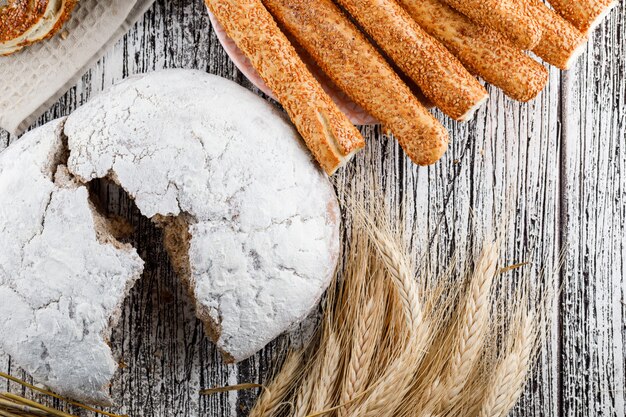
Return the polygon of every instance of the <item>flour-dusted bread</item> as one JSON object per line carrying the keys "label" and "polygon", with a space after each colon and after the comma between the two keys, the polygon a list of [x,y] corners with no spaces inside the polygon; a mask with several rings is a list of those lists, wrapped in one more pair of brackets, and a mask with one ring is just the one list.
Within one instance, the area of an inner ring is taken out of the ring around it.
{"label": "flour-dusted bread", "polygon": [[64,395],[90,403],[108,403],[108,386],[117,368],[107,341],[125,295],[143,270],[143,264],[133,248],[116,241],[113,225],[91,204],[89,181],[106,177],[126,190],[142,213],[163,228],[165,244],[173,264],[195,302],[198,317],[206,324],[207,332],[230,361],[244,360],[301,319],[315,306],[335,272],[339,249],[339,207],[329,179],[320,171],[291,125],[268,103],[230,81],[196,71],[172,70],[129,79],[89,102],[65,120],[55,121],[30,133],[0,154],[0,201],[11,203],[0,205],[0,347],[39,382]]}
{"label": "flour-dusted bread", "polygon": [[296,322],[304,318],[318,301],[334,274],[339,250],[338,228],[340,215],[334,191],[327,178],[317,167],[294,129],[273,106],[232,82],[197,71],[171,70],[126,80],[69,116],[65,127],[70,151],[68,168],[84,182],[107,176],[126,190],[144,215],[157,221],[164,227],[167,248],[179,273],[195,300],[198,317],[205,322],[209,334],[228,359],[236,361],[247,358]]}
{"label": "flour-dusted bread", "polygon": [[71,180],[62,164],[65,152],[62,135],[63,120],[57,120],[28,134],[0,155],[0,258],[0,347],[37,380],[64,395],[83,401],[109,403],[108,386],[118,366],[107,343],[111,328],[115,323],[125,294],[142,272],[143,263],[132,248],[117,243],[103,226],[103,221],[90,204],[87,188]]}

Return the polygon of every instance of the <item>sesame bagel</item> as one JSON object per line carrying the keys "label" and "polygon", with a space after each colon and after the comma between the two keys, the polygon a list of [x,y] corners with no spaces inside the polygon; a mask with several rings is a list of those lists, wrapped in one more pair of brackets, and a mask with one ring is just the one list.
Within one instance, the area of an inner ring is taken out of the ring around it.
{"label": "sesame bagel", "polygon": [[29,45],[51,37],[61,29],[70,16],[78,0],[0,0],[0,56],[12,54]]}

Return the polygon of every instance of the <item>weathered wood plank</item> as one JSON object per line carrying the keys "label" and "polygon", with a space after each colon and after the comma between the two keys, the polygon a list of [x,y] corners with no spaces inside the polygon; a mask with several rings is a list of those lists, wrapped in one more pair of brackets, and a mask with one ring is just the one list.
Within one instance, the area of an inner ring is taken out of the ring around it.
{"label": "weathered wood plank", "polygon": [[[413,255],[416,260],[426,251],[433,236],[439,235],[430,249],[430,262],[438,273],[450,264],[450,255],[457,250],[460,256],[460,270],[468,261],[467,252],[476,252],[476,246],[499,229],[505,228],[503,262],[511,263],[530,261],[534,266],[506,277],[512,285],[525,272],[532,281],[541,281],[541,268],[555,270],[559,256],[557,237],[559,178],[559,116],[560,73],[552,70],[549,88],[535,101],[525,105],[512,102],[496,91],[491,91],[491,100],[487,107],[479,111],[475,121],[465,124],[444,121],[451,131],[452,143],[448,155],[432,168],[417,168],[407,160],[397,146],[370,128],[365,129],[369,147],[336,179],[341,186],[357,183],[357,179],[366,177],[365,185],[372,181],[385,191],[385,199],[395,217],[404,211]],[[558,329],[553,328],[550,338],[546,341],[537,375],[517,410],[516,416],[558,416],[556,394],[558,390],[556,373],[558,358]],[[369,190],[361,188],[361,194]]]}
{"label": "weathered wood plank", "polygon": [[[396,144],[380,134],[379,128],[363,128],[370,147],[335,179],[340,190],[359,179],[374,180],[383,191],[391,214],[405,216],[408,244],[416,261],[426,251],[437,272],[447,265],[454,250],[464,255],[496,229],[506,226],[504,262],[531,261],[530,279],[539,281],[541,266],[551,270],[558,264],[561,237],[571,245],[565,272],[565,305],[561,317],[566,326],[562,343],[557,320],[546,343],[536,375],[515,413],[520,416],[598,415],[624,415],[623,315],[624,229],[625,156],[620,142],[624,136],[624,10],[611,20],[608,37],[597,36],[590,49],[603,55],[580,66],[587,69],[569,75],[575,80],[571,96],[576,98],[573,115],[561,121],[561,93],[569,91],[569,84],[562,84],[560,72],[552,70],[549,88],[533,103],[515,104],[496,91],[491,91],[491,101],[471,123],[459,124],[445,120],[453,140],[449,154],[433,168],[418,168],[409,163]],[[245,382],[263,382],[282,348],[279,341],[242,364],[225,366],[201,329],[159,243],[161,234],[133,208],[131,202],[114,188],[105,186],[101,192],[109,210],[128,218],[137,229],[131,239],[147,262],[146,274],[125,303],[124,314],[112,343],[125,365],[112,388],[123,407],[120,411],[136,416],[194,415],[245,416],[255,400],[255,391],[200,397],[199,388]],[[79,81],[39,122],[68,114],[96,93],[127,76],[162,68],[195,68],[229,78],[251,88],[229,60],[212,34],[202,1],[158,0],[146,16]],[[561,149],[561,124],[581,140],[567,140],[565,149]],[[0,368],[24,377],[1,353]],[[593,126],[601,126],[602,136],[582,135]],[[567,233],[560,233],[559,214],[566,214]],[[511,286],[520,278],[521,270],[505,278]],[[11,140],[4,131],[0,135],[0,150]],[[610,124],[597,111],[613,113]],[[564,153],[568,156],[565,172],[559,158]],[[578,242],[590,242],[582,253],[578,251]],[[602,198],[602,203],[588,205],[594,198]],[[575,272],[590,264],[584,275]],[[563,380],[559,375],[561,358],[563,362]],[[596,78],[604,81],[597,87],[592,81]],[[460,257],[460,268],[469,258]],[[582,405],[591,411],[581,415]],[[568,179],[566,189],[560,178]],[[591,367],[586,375],[580,370]],[[361,184],[360,193],[368,192]],[[429,244],[436,232],[439,237]]]}
{"label": "weathered wood plank", "polygon": [[624,279],[626,272],[626,152],[624,141],[626,134],[626,66],[625,11],[623,2],[602,27],[593,34],[586,55],[568,77],[569,107],[563,109],[566,118],[565,161],[563,197],[565,206],[563,240],[568,249],[563,274],[563,393],[562,416],[622,416],[626,414],[624,395],[625,374],[624,363]]}

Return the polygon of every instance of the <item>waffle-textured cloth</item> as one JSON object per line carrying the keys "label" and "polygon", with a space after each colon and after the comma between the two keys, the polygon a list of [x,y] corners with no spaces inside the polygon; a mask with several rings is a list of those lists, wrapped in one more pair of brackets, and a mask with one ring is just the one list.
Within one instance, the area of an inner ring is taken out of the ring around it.
{"label": "waffle-textured cloth", "polygon": [[132,25],[143,15],[155,0],[80,0],[70,20],[66,24],[62,32],[51,39],[38,43],[7,57],[0,57],[0,127],[14,134],[20,134],[25,130],[62,95],[75,84],[78,78],[103,55],[105,51],[127,32]]}

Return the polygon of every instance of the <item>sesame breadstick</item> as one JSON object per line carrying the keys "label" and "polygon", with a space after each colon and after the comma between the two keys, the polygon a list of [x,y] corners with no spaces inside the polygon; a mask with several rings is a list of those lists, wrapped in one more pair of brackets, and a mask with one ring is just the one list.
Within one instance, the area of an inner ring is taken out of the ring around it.
{"label": "sesame breadstick", "polygon": [[610,11],[613,7],[617,5],[617,1],[613,0],[550,0],[549,3],[559,14],[575,26],[579,30],[586,35],[597,26]]}
{"label": "sesame breadstick", "polygon": [[285,109],[310,150],[327,174],[331,175],[365,145],[363,137],[325,92],[307,68],[260,0],[205,0],[206,4],[229,36],[248,58],[261,77],[276,96]]}
{"label": "sesame breadstick", "polygon": [[447,4],[468,17],[475,22],[490,28],[502,34],[516,46],[523,50],[531,50],[539,41],[541,37],[541,26],[529,12],[528,7],[528,0],[444,0]]}
{"label": "sesame breadstick", "polygon": [[457,120],[467,120],[480,105],[487,100],[488,95],[485,89],[446,48],[422,29],[395,0],[337,0],[344,7],[403,72],[413,80],[433,103],[446,114]]}
{"label": "sesame breadstick", "polygon": [[331,0],[263,0],[264,4],[280,24],[305,50],[340,89],[392,131],[407,154],[416,164],[425,165],[433,163],[440,158],[447,148],[448,135],[445,129],[418,100],[377,50]]}
{"label": "sesame breadstick", "polygon": [[499,34],[491,29],[477,24],[439,0],[398,0],[418,24],[432,36],[445,45],[463,64],[469,71],[481,77],[486,81],[502,89],[505,94],[516,100],[525,102],[534,98],[546,85],[548,78],[548,72],[543,66],[520,50],[514,47]]}
{"label": "sesame breadstick", "polygon": [[536,17],[541,23],[543,28],[543,33],[541,41],[533,50],[535,54],[550,64],[564,70],[568,70],[579,55],[583,52],[587,41],[586,37],[571,24],[555,12],[549,8],[541,0],[530,0],[532,11]]}

